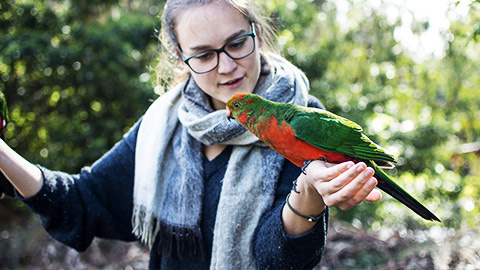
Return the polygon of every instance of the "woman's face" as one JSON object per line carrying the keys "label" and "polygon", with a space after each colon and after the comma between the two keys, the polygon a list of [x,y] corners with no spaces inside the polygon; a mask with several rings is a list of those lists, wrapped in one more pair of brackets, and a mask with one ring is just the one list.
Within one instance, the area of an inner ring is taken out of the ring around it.
{"label": "woman's face", "polygon": [[[182,12],[177,21],[176,31],[179,44],[182,50],[182,54],[187,58],[197,53],[211,49],[218,49],[228,42],[237,37],[251,32],[251,25],[244,16],[234,9],[223,3],[211,3],[205,5],[193,7]],[[256,37],[255,44],[256,47],[253,53],[246,57],[238,60],[233,60],[222,51],[219,55],[219,63],[216,68],[207,73],[199,74],[190,71],[195,81],[202,90],[212,98],[214,109],[224,109],[227,101],[230,97],[238,93],[253,92],[255,86],[258,80],[260,73],[260,56],[258,48],[260,45],[260,40]]]}

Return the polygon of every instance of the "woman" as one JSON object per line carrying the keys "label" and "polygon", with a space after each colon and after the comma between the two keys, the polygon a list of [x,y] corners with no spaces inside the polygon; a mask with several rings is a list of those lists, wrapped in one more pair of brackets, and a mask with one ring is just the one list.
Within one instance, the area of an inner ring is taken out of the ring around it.
{"label": "woman", "polygon": [[[156,269],[269,269],[299,269],[312,268],[320,261],[325,243],[328,220],[328,205],[348,209],[365,200],[379,200],[380,196],[372,170],[362,163],[356,164],[349,162],[337,165],[316,161],[308,166],[305,173],[260,142],[237,123],[227,121],[224,110],[226,101],[235,94],[242,92],[254,92],[272,100],[308,106],[322,106],[319,102],[308,94],[308,82],[300,71],[284,59],[271,52],[272,38],[267,23],[257,14],[248,1],[204,1],[170,0],[165,7],[162,30],[168,38],[175,55],[188,73],[187,79],[176,85],[154,102],[138,123],[107,153],[90,167],[83,169],[79,175],[70,175],[33,165],[15,153],[4,142],[0,141],[0,168],[15,187],[19,196],[32,210],[40,215],[44,228],[56,239],[80,251],[85,250],[95,236],[130,241],[140,239],[151,246],[149,268]],[[296,192],[290,192],[293,179]]]}

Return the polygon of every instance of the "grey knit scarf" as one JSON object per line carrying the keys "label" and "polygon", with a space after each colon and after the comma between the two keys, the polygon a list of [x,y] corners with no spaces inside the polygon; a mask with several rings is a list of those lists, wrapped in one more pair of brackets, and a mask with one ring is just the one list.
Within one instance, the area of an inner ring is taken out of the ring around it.
{"label": "grey knit scarf", "polygon": [[[160,244],[170,250],[174,243],[177,248],[177,255],[181,256],[186,248],[194,257],[198,247],[202,247],[202,235],[200,229],[200,222],[203,196],[209,196],[204,191],[203,167],[202,166],[203,145],[223,144],[234,145],[223,181],[214,229],[213,248],[211,256],[211,269],[246,269],[255,268],[252,244],[253,233],[262,215],[272,207],[276,186],[284,160],[281,156],[269,148],[235,121],[227,121],[225,110],[214,111],[205,93],[199,89],[192,78],[165,93],[154,102],[143,117],[138,134],[136,150],[133,223],[134,233],[150,246],[158,235]],[[268,55],[262,58],[262,73],[254,92],[268,99],[288,103],[293,103],[306,106],[307,102],[308,82],[303,73],[286,60],[276,55]]]}

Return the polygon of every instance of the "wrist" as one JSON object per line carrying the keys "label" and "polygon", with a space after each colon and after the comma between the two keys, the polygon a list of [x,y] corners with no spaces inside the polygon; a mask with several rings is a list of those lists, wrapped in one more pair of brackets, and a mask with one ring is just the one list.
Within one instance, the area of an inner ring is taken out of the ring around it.
{"label": "wrist", "polygon": [[306,175],[301,174],[297,179],[296,181],[298,194],[303,195],[313,200],[321,200],[323,204],[323,200],[322,197],[314,185],[308,180]]}
{"label": "wrist", "polygon": [[324,211],[326,206],[324,202],[322,197],[314,186],[308,182],[304,175],[300,175],[297,181],[297,192],[291,192],[289,196],[289,209],[293,208],[300,213],[306,216],[317,216]]}
{"label": "wrist", "polygon": [[299,177],[298,179],[298,194],[292,190],[287,197],[282,212],[283,227],[288,235],[300,235],[305,233],[314,227],[317,222],[322,216],[326,208],[322,198],[319,193]]}
{"label": "wrist", "polygon": [[[322,214],[316,215],[317,216],[309,215],[305,215],[301,213],[291,206],[289,202],[289,199],[293,191],[287,195],[285,203],[292,212],[298,216],[306,220],[311,223],[317,222],[321,218]],[[323,214],[323,211],[322,212]]]}

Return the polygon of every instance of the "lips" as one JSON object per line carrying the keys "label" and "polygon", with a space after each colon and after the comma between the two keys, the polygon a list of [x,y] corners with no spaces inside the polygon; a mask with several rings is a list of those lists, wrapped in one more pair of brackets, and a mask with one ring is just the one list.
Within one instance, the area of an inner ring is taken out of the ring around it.
{"label": "lips", "polygon": [[240,80],[240,78],[238,79],[231,80],[225,83],[226,84],[233,84],[238,81]]}
{"label": "lips", "polygon": [[225,87],[234,88],[240,86],[243,80],[243,77],[235,79],[225,82],[226,83],[221,83],[222,86],[227,86]]}

